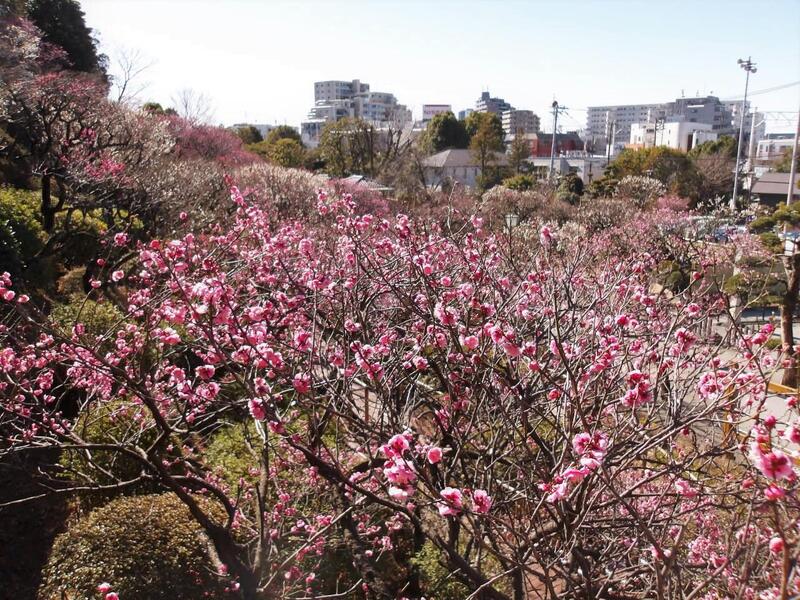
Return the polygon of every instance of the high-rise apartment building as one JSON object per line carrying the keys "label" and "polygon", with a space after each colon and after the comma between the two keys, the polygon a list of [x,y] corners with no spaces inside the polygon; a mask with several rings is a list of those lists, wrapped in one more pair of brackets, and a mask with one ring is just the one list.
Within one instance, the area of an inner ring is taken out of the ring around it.
{"label": "high-rise apartment building", "polygon": [[[634,137],[646,139],[645,131],[649,131],[645,125],[650,123],[650,131],[654,129],[657,122],[659,131],[663,131],[664,123],[693,123],[710,125],[710,131],[719,136],[737,134],[742,112],[741,102],[724,102],[715,96],[680,98],[665,103],[600,106],[589,107],[587,113],[587,139],[597,145],[613,144],[612,155],[616,153],[629,143],[635,143],[631,136],[632,125],[641,124]],[[750,130],[749,126],[752,118],[748,104],[745,108],[745,142],[749,141]],[[756,141],[763,136],[763,124],[756,127],[755,136]],[[649,135],[651,140],[653,135],[651,131]]]}
{"label": "high-rise apartment building", "polygon": [[504,132],[506,137],[511,137],[519,133],[526,134],[536,134],[540,129],[540,119],[533,111],[512,109],[503,111],[501,116]]}
{"label": "high-rise apartment building", "polygon": [[720,135],[730,134],[734,133],[733,117],[731,109],[714,96],[704,96],[706,97],[680,98],[666,104],[665,109],[667,120],[672,121],[684,121],[692,123],[701,123],[711,125],[714,132]]}
{"label": "high-rise apartment building", "polygon": [[412,120],[411,112],[405,105],[399,104],[395,96],[389,93],[370,91],[370,85],[357,80],[341,81],[335,80],[315,82],[314,87],[315,104],[309,111],[307,120],[301,124],[301,136],[305,144],[313,147],[317,145],[323,128],[326,123],[346,117],[360,118],[379,128],[404,125]]}
{"label": "high-rise apartment building", "polygon": [[502,98],[491,97],[490,93],[488,91],[482,92],[481,97],[476,102],[476,112],[488,112],[498,114],[498,116],[504,111],[513,110],[513,106],[512,106]]}
{"label": "high-rise apartment building", "polygon": [[610,143],[613,135],[615,146],[623,145],[630,140],[631,126],[635,123],[647,122],[663,116],[665,104],[631,104],[629,105],[613,105],[589,107],[587,111],[587,125],[586,140],[594,142],[595,146]]}

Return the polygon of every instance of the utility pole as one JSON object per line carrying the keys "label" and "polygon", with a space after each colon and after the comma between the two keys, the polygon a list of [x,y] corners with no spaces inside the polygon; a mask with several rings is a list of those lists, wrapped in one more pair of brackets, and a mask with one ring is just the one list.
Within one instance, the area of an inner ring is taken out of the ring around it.
{"label": "utility pole", "polygon": [[663,146],[663,133],[665,126],[665,117],[660,117],[656,119],[654,129],[654,147],[660,146],[659,145],[657,140],[658,132],[661,131],[661,141]]}
{"label": "utility pole", "polygon": [[755,107],[751,115],[751,124],[749,141],[748,158],[750,169],[751,172],[754,158],[755,126],[756,128],[756,113],[757,109]]}
{"label": "utility pole", "polygon": [[615,122],[610,120],[610,112],[606,111],[606,157],[607,159],[606,164],[607,167],[610,163],[613,132],[615,126]]}
{"label": "utility pole", "polygon": [[740,122],[737,149],[736,162],[734,176],[734,182],[733,193],[730,202],[730,209],[735,212],[738,189],[740,165],[741,159],[741,150],[743,135],[745,111],[748,91],[750,73],[757,73],[755,64],[749,56],[747,60],[738,59],[737,63],[746,73],[746,80],[745,89],[740,116]]}
{"label": "utility pole", "polygon": [[557,122],[559,110],[558,102],[555,99],[552,104],[553,122],[553,129],[551,147],[551,154],[548,176],[549,180],[553,178],[554,170],[557,127]]}
{"label": "utility pole", "polygon": [[613,155],[616,139],[616,121],[612,121],[611,126],[610,149],[610,155],[614,156]]}
{"label": "utility pole", "polygon": [[789,185],[787,193],[787,206],[791,204],[793,199],[795,185],[798,144],[798,138],[800,138],[800,110],[798,113],[796,129],[791,159],[789,179]]}
{"label": "utility pole", "polygon": [[[747,170],[748,174],[748,199],[752,199],[752,192],[754,172],[754,166],[755,156],[754,152],[755,146],[755,133],[757,109],[755,107],[752,111],[750,135],[749,142]],[[758,123],[759,127],[763,121]]]}
{"label": "utility pole", "polygon": [[[780,307],[781,329],[781,338],[784,348],[794,349],[794,313],[796,308],[798,292],[800,292],[800,254],[797,247],[797,241],[793,240],[791,247],[791,253],[787,251],[786,237],[787,225],[784,224],[783,232],[784,248],[784,263],[787,274],[787,292]],[[791,205],[794,196],[798,142],[800,135],[800,112],[798,112],[796,130],[792,152],[786,204]],[[781,383],[790,387],[798,387],[798,366],[796,357],[789,351],[786,357],[789,361],[788,366],[784,370]]]}

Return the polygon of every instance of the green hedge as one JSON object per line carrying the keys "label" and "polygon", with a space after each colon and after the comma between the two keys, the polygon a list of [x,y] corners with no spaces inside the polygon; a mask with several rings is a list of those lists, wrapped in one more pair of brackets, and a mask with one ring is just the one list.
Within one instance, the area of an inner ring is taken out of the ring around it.
{"label": "green hedge", "polygon": [[[109,443],[130,443],[147,448],[156,438],[156,431],[151,427],[146,427],[134,418],[129,406],[120,402],[109,402],[99,406],[93,406],[79,415],[73,429],[85,442],[94,444]],[[120,481],[129,481],[137,477],[141,471],[141,463],[126,454],[109,450],[93,450],[90,455],[85,450],[69,449],[62,452],[60,463],[64,470],[64,476],[78,484],[92,485],[96,483],[103,485],[110,485]],[[92,507],[105,502],[117,494],[88,491],[80,496],[81,508]],[[133,488],[128,488],[125,493],[148,491],[153,491],[145,483]],[[84,476],[88,477],[87,481],[83,480]]]}
{"label": "green hedge", "polygon": [[38,600],[97,600],[96,586],[102,582],[109,582],[122,599],[139,600],[193,600],[225,597],[223,585],[213,573],[205,539],[200,527],[191,517],[187,508],[172,494],[120,498],[90,513],[56,538],[43,574]]}
{"label": "green hedge", "polygon": [[[0,272],[7,271],[14,276],[24,275],[28,269],[30,260],[43,248],[46,237],[40,222],[38,207],[36,203],[36,193],[7,187],[0,187]],[[40,281],[43,277],[36,277],[35,280]]]}

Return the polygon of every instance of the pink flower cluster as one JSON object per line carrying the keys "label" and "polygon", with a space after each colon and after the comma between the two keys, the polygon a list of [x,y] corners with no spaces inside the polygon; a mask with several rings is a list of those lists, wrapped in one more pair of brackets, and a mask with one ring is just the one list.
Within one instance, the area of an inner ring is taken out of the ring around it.
{"label": "pink flower cluster", "polygon": [[571,489],[600,466],[608,451],[609,441],[607,435],[600,430],[593,433],[581,432],[574,436],[572,442],[573,449],[579,456],[579,466],[570,466],[550,482],[539,484],[539,489],[547,494],[546,499],[548,503],[555,503],[567,497]]}
{"label": "pink flower cluster", "polygon": [[16,299],[17,303],[24,304],[28,302],[30,298],[24,294],[18,295],[11,289],[12,285],[11,275],[7,272],[3,272],[0,276],[0,299],[1,299],[7,302],[12,302]]}
{"label": "pink flower cluster", "polygon": [[106,582],[103,582],[97,586],[97,590],[102,596],[104,600],[119,600],[118,594],[112,591],[112,585]]}
{"label": "pink flower cluster", "polygon": [[[384,463],[382,471],[385,478],[390,484],[388,494],[394,501],[407,502],[416,492],[415,486],[418,482],[420,473],[414,463],[415,459],[419,461],[420,467],[426,462],[431,466],[441,464],[444,452],[441,447],[420,445],[412,446],[413,434],[408,432],[392,436],[379,450],[387,459]],[[436,506],[441,516],[458,516],[469,506],[474,514],[487,514],[492,507],[492,499],[486,491],[481,489],[460,489],[447,486],[439,491]],[[471,501],[469,505],[465,504],[465,498]]]}

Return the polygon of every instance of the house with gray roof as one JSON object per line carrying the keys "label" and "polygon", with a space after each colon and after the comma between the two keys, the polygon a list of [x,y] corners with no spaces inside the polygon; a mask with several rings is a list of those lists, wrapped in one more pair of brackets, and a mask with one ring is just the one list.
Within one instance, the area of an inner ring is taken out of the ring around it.
{"label": "house with gray roof", "polygon": [[[475,187],[481,172],[480,164],[469,149],[447,149],[423,159],[422,164],[425,177],[426,185],[430,187],[440,187],[444,184],[452,184],[456,183],[470,188]],[[492,166],[503,167],[508,166],[508,158],[501,152],[497,152],[492,162]]]}
{"label": "house with gray roof", "polygon": [[[789,173],[767,172],[762,175],[755,183],[751,191],[753,195],[758,196],[760,202],[767,205],[776,206],[782,203],[786,202],[789,188]],[[800,177],[796,177],[792,198],[793,202],[800,200]]]}

